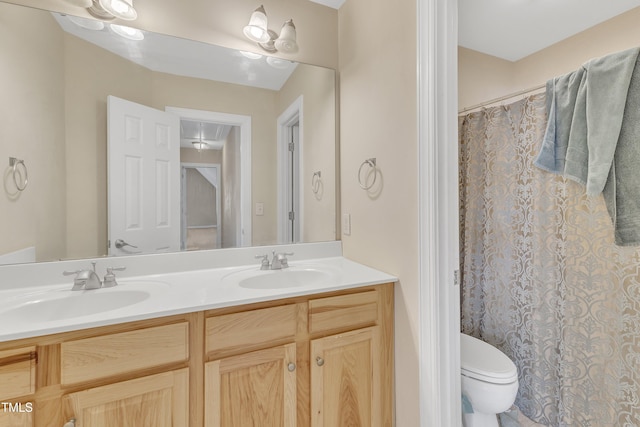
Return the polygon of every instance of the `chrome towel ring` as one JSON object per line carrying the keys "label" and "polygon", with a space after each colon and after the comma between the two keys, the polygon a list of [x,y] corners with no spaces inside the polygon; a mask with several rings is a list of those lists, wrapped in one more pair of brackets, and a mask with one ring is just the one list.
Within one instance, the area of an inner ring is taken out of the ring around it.
{"label": "chrome towel ring", "polygon": [[[369,158],[364,161],[360,166],[358,173],[358,180],[359,184],[362,189],[367,190],[371,189],[375,184],[377,178],[376,163],[376,158]],[[369,167],[364,175],[364,181],[362,174],[363,168],[366,164]],[[367,184],[369,176],[373,171],[373,179],[371,183]]]}
{"label": "chrome towel ring", "polygon": [[314,194],[318,194],[319,191],[321,186],[321,171],[317,171],[313,173],[312,182],[312,190]]}
{"label": "chrome towel ring", "polygon": [[[24,191],[28,184],[28,173],[27,168],[23,160],[18,159],[14,157],[9,157],[9,166],[12,167],[12,172],[13,180],[17,189],[20,191]],[[22,175],[24,171],[24,176]],[[21,168],[18,167],[21,165]]]}

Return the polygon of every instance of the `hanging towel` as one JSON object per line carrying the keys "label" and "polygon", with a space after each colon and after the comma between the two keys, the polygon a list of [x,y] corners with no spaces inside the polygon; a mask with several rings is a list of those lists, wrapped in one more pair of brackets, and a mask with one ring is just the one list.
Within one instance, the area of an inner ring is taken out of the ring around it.
{"label": "hanging towel", "polygon": [[621,130],[614,156],[613,163],[603,193],[607,208],[615,228],[615,244],[622,246],[633,246],[640,245],[640,106],[640,58],[639,56],[632,76],[626,101]]}
{"label": "hanging towel", "polygon": [[640,245],[640,152],[640,69],[639,60],[640,48],[635,48],[590,61],[574,72],[547,81],[547,102],[548,124],[540,152],[534,164],[542,169],[563,175],[586,186],[587,195],[593,196],[602,192],[615,229],[615,244],[623,246]]}
{"label": "hanging towel", "polygon": [[578,90],[584,74],[585,69],[581,68],[573,72],[548,81],[546,87],[547,98],[546,107],[548,120],[544,138],[540,152],[534,163],[538,167],[553,173],[564,174],[569,137]]}
{"label": "hanging towel", "polygon": [[588,195],[595,195],[601,193],[607,180],[612,164],[615,150],[620,133],[625,105],[632,75],[640,48],[634,48],[590,61],[574,72],[551,80],[547,83],[547,93],[551,98],[548,114],[549,120],[541,150],[534,163],[539,167],[548,171],[562,174],[586,186]]}

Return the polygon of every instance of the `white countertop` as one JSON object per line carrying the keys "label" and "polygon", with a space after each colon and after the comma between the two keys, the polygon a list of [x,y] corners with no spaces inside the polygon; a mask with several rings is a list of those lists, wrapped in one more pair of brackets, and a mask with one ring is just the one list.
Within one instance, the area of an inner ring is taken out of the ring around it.
{"label": "white countertop", "polygon": [[[212,309],[354,288],[392,282],[398,278],[354,262],[340,256],[335,257],[312,258],[289,262],[290,271],[310,269],[325,272],[328,278],[290,287],[272,289],[246,288],[238,285],[238,278],[249,275],[259,274],[259,263],[213,268],[124,277],[118,280],[118,286],[106,289],[71,291],[72,279],[64,284],[11,287],[0,290],[0,342],[147,319]],[[144,295],[146,299],[126,306],[107,311],[100,311],[64,318],[67,313],[52,313],[53,319],[38,321],[15,318],[11,310],[55,295],[55,299],[73,298],[73,310],[81,309],[84,295],[96,301],[111,293],[135,291],[130,295]],[[286,270],[276,270],[269,274],[286,274]],[[145,291],[136,293],[138,287]]]}

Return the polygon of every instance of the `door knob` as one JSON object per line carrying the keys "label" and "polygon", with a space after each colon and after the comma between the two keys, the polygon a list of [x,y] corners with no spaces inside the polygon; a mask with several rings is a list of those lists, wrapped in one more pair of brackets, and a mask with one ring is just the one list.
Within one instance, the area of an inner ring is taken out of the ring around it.
{"label": "door knob", "polygon": [[68,422],[63,425],[63,427],[75,427],[75,424],[76,420],[77,419],[73,418],[68,421]]}
{"label": "door knob", "polygon": [[323,366],[325,362],[323,358],[319,357],[317,357],[316,360],[318,366]]}
{"label": "door knob", "polygon": [[294,363],[289,363],[287,367],[288,367],[288,371],[291,372],[295,371],[296,367],[296,364]]}

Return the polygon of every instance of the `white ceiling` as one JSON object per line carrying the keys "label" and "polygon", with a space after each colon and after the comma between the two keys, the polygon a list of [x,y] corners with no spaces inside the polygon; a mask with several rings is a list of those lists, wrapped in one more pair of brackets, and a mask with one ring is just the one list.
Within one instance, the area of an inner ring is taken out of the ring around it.
{"label": "white ceiling", "polygon": [[640,0],[458,0],[459,18],[459,45],[464,47],[512,61],[516,61],[633,8],[640,6]]}

